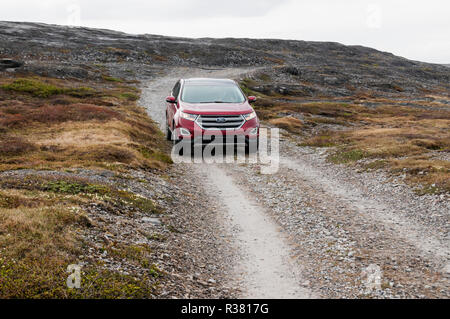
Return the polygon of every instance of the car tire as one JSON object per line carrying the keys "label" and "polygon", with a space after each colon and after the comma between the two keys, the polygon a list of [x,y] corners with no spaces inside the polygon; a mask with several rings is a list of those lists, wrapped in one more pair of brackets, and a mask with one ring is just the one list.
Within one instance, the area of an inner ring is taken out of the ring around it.
{"label": "car tire", "polygon": [[174,130],[170,132],[171,136],[171,139],[174,145],[179,143],[181,140],[182,139],[177,139],[176,131],[175,126],[175,122],[173,122],[173,126]]}
{"label": "car tire", "polygon": [[172,139],[172,133],[169,126],[167,124],[166,126],[166,139],[169,141],[173,140]]}

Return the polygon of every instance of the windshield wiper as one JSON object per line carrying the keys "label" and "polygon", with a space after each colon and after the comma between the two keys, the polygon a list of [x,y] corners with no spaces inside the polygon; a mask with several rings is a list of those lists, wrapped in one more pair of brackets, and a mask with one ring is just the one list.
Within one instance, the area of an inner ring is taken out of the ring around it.
{"label": "windshield wiper", "polygon": [[217,101],[206,101],[202,102],[197,102],[200,103],[233,103],[231,102]]}

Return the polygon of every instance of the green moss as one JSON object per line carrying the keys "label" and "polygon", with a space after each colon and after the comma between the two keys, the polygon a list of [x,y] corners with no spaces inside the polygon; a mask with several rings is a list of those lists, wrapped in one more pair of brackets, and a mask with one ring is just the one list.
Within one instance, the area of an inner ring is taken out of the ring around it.
{"label": "green moss", "polygon": [[24,78],[16,80],[11,83],[2,85],[1,88],[6,90],[18,92],[28,93],[36,97],[47,98],[56,95],[62,94],[66,94],[75,97],[82,98],[94,96],[97,92],[93,89],[88,87],[66,88],[60,87],[46,83],[33,79],[28,79]]}
{"label": "green moss", "polygon": [[29,93],[37,97],[46,98],[55,95],[64,93],[64,89],[56,86],[31,79],[18,79],[11,83],[2,85],[1,88],[7,90],[18,92],[22,92]]}
{"label": "green moss", "polygon": [[113,189],[103,185],[90,184],[86,183],[71,182],[64,180],[57,180],[59,181],[54,181],[43,184],[43,190],[58,193],[65,194],[78,195],[82,194],[87,195],[96,194],[103,195],[103,200],[114,205],[120,202],[142,212],[156,214],[160,214],[161,212],[160,208],[156,206],[153,200],[125,191]]}
{"label": "green moss", "polygon": [[85,271],[82,277],[80,289],[70,289],[70,298],[84,298],[129,299],[150,298],[157,293],[157,287],[158,283],[151,278],[153,276],[143,276],[140,278],[135,278],[132,276],[113,272],[105,270],[98,270],[91,268]]}
{"label": "green moss", "polygon": [[164,153],[159,151],[155,151],[143,146],[141,146],[137,148],[143,157],[148,159],[152,159],[165,163],[172,164],[173,162],[170,156]]}
{"label": "green moss", "polygon": [[145,259],[148,259],[149,255],[151,251],[149,246],[143,245],[126,245],[120,244],[120,245],[107,248],[109,254],[112,256],[117,257],[121,259],[126,259],[130,261],[134,261],[140,263]]}
{"label": "green moss", "polygon": [[439,194],[444,193],[449,191],[447,188],[447,190],[444,188],[439,188],[438,186],[434,185],[426,185],[422,188],[417,188],[414,190],[416,194],[422,196],[422,195],[433,194]]}
{"label": "green moss", "polygon": [[59,194],[78,195],[90,198],[95,195],[97,199],[102,200],[106,203],[115,206],[119,204],[128,206],[128,210],[138,210],[146,213],[155,214],[161,214],[162,210],[151,199],[137,195],[131,192],[120,190],[104,185],[92,184],[82,181],[65,179],[49,181],[35,176],[30,176],[21,180],[7,179],[0,182],[0,186],[6,188],[24,189],[30,191],[35,190],[51,192]]}
{"label": "green moss", "polygon": [[5,298],[46,299],[55,299],[66,298],[75,299],[84,298],[119,299],[130,298],[150,298],[157,293],[158,282],[155,280],[161,276],[161,272],[156,268],[150,267],[147,275],[142,276],[139,278],[110,271],[91,266],[81,268],[81,283],[80,288],[68,288],[66,284],[66,279],[69,274],[66,271],[68,264],[51,264],[32,267],[26,264],[9,261],[10,262],[0,262],[0,297]]}
{"label": "green moss", "polygon": [[152,153],[151,158],[152,158],[161,162],[168,163],[168,164],[172,164],[173,162],[170,156],[164,153],[157,151],[156,151]]}
{"label": "green moss", "polygon": [[328,160],[336,164],[344,163],[348,163],[357,161],[365,157],[365,152],[362,152],[364,151],[357,149],[353,149],[355,150],[344,151],[346,150],[340,150],[329,156],[328,155]]}
{"label": "green moss", "polygon": [[241,88],[242,90],[246,96],[250,96],[254,95],[252,90],[245,86],[241,85]]}
{"label": "green moss", "polygon": [[92,194],[105,194],[110,190],[106,187],[101,185],[86,184],[74,182],[70,182],[65,180],[54,181],[48,182],[42,185],[43,190],[58,193],[66,194],[70,194],[74,195],[83,193]]}
{"label": "green moss", "polygon": [[255,91],[250,88],[251,85],[255,83],[253,80],[246,78],[239,83],[241,88],[245,95],[250,96],[254,96],[259,95],[258,92]]}
{"label": "green moss", "polygon": [[108,251],[111,256],[117,257],[121,259],[125,259],[147,269],[150,276],[154,278],[158,278],[162,276],[163,272],[154,264],[150,263],[151,254],[151,250],[149,246],[145,245],[122,245],[114,247],[109,247]]}
{"label": "green moss", "polygon": [[133,93],[127,92],[119,94],[119,97],[126,100],[135,101],[139,99],[139,95]]}
{"label": "green moss", "polygon": [[144,212],[155,214],[159,214],[162,212],[161,211],[155,204],[151,199],[149,199],[135,195],[130,193],[130,195],[128,196],[123,197],[124,201],[125,201],[130,205],[134,206],[137,209]]}
{"label": "green moss", "polygon": [[149,274],[153,277],[158,278],[162,276],[162,271],[154,264],[152,264],[149,268]]}
{"label": "green moss", "polygon": [[67,89],[66,88],[65,93],[74,97],[82,98],[91,97],[95,95],[96,95],[97,92],[93,89],[88,87],[78,87],[80,88]]}
{"label": "green moss", "polygon": [[102,77],[105,81],[114,82],[118,82],[120,83],[124,81],[121,79],[109,76],[102,76]]}

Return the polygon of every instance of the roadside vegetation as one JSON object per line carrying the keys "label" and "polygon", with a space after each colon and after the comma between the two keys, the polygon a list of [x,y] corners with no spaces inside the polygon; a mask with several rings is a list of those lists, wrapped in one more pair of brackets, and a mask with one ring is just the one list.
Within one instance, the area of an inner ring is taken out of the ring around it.
{"label": "roadside vegetation", "polygon": [[170,163],[170,158],[166,156],[167,150],[157,126],[153,124],[142,108],[135,105],[140,93],[137,89],[120,81],[105,80],[106,83],[83,86],[79,83],[40,77],[28,77],[13,79],[0,79],[0,170],[32,168],[43,169],[77,167],[106,168],[116,170],[125,170],[130,168],[163,169]]}
{"label": "roadside vegetation", "polygon": [[[141,212],[151,215],[162,213],[152,200],[121,190],[109,185],[93,184],[85,180],[72,178],[42,177],[32,174],[21,179],[4,176],[0,179],[0,298],[139,298],[150,297],[155,294],[161,272],[151,261],[152,250],[146,245],[136,247],[111,245],[105,248],[112,257],[134,263],[148,271],[138,277],[109,270],[95,260],[83,267],[82,289],[70,289],[66,287],[67,266],[78,262],[78,256],[85,254],[91,244],[84,239],[83,232],[96,225],[87,215],[87,206],[96,203],[105,209],[130,214]],[[114,171],[117,175],[133,169],[154,170],[164,170],[171,162],[162,134],[143,109],[136,104],[140,91],[122,79],[104,76],[102,81],[94,83],[34,76],[24,74],[0,77],[0,171],[27,169],[65,171],[77,168]]]}
{"label": "roadside vegetation", "polygon": [[403,106],[396,100],[385,98],[371,98],[369,93],[351,97],[350,102],[342,103],[326,97],[313,102],[273,93],[259,92],[253,89],[258,83],[262,83],[265,79],[245,79],[240,85],[247,94],[258,96],[255,108],[261,120],[271,125],[279,127],[301,138],[300,146],[322,147],[329,148],[328,160],[337,164],[356,165],[361,169],[384,169],[395,175],[403,175],[406,181],[412,184],[420,194],[450,192],[450,162],[448,161],[450,149],[450,109],[447,105],[413,100],[407,101],[411,106]]}
{"label": "roadside vegetation", "polygon": [[139,197],[134,194],[103,185],[90,184],[83,179],[53,179],[31,176],[20,180],[13,178],[3,178],[0,182],[0,245],[1,249],[0,266],[0,294],[2,298],[107,298],[148,297],[155,292],[161,272],[151,264],[151,248],[145,245],[137,247],[127,246],[120,247],[110,246],[106,247],[114,258],[125,259],[147,268],[147,273],[139,278],[111,271],[94,262],[83,267],[81,289],[69,289],[64,282],[69,274],[65,271],[69,264],[77,264],[79,255],[83,255],[90,244],[83,239],[82,233],[85,228],[95,227],[94,223],[85,212],[86,205],[94,203],[107,206],[116,211],[125,206],[128,214],[139,211],[159,213],[158,209],[151,200]]}

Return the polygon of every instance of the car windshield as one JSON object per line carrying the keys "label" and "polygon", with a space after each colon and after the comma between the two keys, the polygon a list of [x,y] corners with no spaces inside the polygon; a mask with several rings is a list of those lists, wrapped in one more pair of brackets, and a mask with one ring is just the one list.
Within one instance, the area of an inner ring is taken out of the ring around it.
{"label": "car windshield", "polygon": [[185,102],[190,103],[242,103],[245,101],[245,97],[237,86],[233,85],[191,85],[187,84],[183,89],[181,100]]}

